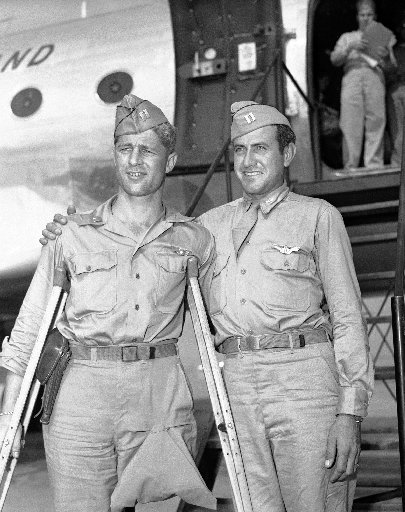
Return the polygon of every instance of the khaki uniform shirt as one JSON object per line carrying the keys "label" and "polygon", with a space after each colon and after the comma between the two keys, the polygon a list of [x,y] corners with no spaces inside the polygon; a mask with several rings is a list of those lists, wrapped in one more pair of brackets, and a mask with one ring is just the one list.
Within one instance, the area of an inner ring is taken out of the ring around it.
{"label": "khaki uniform shirt", "polygon": [[217,254],[213,279],[210,291],[210,314],[216,330],[216,345],[221,344],[226,338],[237,335],[259,335],[320,328],[324,328],[333,338],[336,362],[339,374],[341,394],[337,412],[365,416],[373,387],[373,369],[370,357],[365,323],[362,317],[360,293],[352,259],[351,246],[340,213],[326,201],[298,195],[289,191],[285,183],[260,204],[257,223],[236,257],[233,242],[232,231],[250,206],[250,202],[242,198],[205,213],[198,220],[214,234]]}
{"label": "khaki uniform shirt", "polygon": [[372,67],[377,66],[377,61],[356,49],[349,49],[351,44],[355,42],[360,42],[363,36],[363,32],[359,30],[355,30],[357,31],[348,32],[341,35],[336,44],[335,47],[331,53],[331,59],[332,63],[341,62],[346,62],[349,60],[354,60],[361,59],[368,63]]}
{"label": "khaki uniform shirt", "polygon": [[23,376],[49,297],[53,281],[53,268],[63,260],[71,278],[71,288],[63,315],[57,324],[59,331],[72,342],[90,346],[103,345],[128,344],[135,342],[157,343],[162,340],[179,337],[182,333],[187,259],[192,254],[198,257],[202,287],[208,286],[211,278],[214,253],[214,239],[206,229],[180,214],[166,211],[161,219],[150,228],[140,240],[127,227],[112,215],[111,206],[113,197],[90,214],[76,215],[76,222],[69,222],[55,242],[50,242],[43,248],[37,269],[8,342],[3,343],[0,365]]}
{"label": "khaki uniform shirt", "polygon": [[[351,45],[355,42],[360,42],[363,36],[363,32],[357,29],[356,31],[348,32],[341,35],[336,44],[330,56],[332,63],[338,66],[353,61],[359,60],[368,64],[372,68],[376,68],[378,61],[365,53],[355,49],[351,49]],[[392,36],[387,47],[390,52],[392,56],[392,48],[397,41],[393,33]]]}

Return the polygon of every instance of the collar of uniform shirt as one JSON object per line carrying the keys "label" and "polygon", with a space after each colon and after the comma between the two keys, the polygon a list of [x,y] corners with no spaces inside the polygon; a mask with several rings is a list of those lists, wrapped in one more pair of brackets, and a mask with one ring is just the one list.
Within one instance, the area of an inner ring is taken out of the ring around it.
{"label": "collar of uniform shirt", "polygon": [[[282,185],[276,189],[270,192],[268,196],[260,201],[260,208],[263,214],[267,214],[279,203],[288,195],[289,189],[285,181],[284,181]],[[246,194],[244,192],[243,196],[245,211],[247,211],[250,207],[253,202],[251,198]]]}
{"label": "collar of uniform shirt", "polygon": [[[163,211],[161,217],[157,220],[159,221],[163,219],[168,222],[172,223],[177,222],[188,222],[194,220],[195,217],[186,216],[182,214],[174,209],[163,204]],[[112,206],[118,196],[116,194],[104,203],[100,205],[92,212],[91,216],[99,216],[102,220],[102,224],[106,224],[113,214],[112,213]]]}

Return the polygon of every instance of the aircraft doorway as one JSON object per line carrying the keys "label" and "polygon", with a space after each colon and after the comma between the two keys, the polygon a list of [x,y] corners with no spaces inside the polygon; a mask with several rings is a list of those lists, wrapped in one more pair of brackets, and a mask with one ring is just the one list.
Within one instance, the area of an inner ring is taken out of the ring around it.
{"label": "aircraft doorway", "polygon": [[[330,60],[330,54],[334,47],[336,42],[342,33],[352,31],[358,28],[356,17],[356,0],[310,0],[308,14],[307,78],[308,84],[308,95],[313,104],[321,106],[310,113],[313,138],[317,138],[320,144],[313,144],[314,150],[319,151],[322,164],[323,171],[339,169],[343,168],[342,155],[342,136],[339,125],[341,83],[343,74],[343,68],[333,66]],[[403,0],[375,0],[377,13],[377,20],[396,34],[401,14],[405,13]],[[387,127],[385,131],[384,154],[384,164],[390,164],[390,146]]]}

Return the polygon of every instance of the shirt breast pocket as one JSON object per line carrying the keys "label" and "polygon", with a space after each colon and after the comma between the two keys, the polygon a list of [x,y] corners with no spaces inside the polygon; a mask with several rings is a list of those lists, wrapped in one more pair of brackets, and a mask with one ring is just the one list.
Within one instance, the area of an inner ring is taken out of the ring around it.
{"label": "shirt breast pocket", "polygon": [[229,254],[223,253],[218,253],[215,260],[215,264],[210,291],[209,307],[211,316],[221,313],[227,304],[226,287],[226,279],[228,266]]}
{"label": "shirt breast pocket", "polygon": [[309,307],[309,290],[310,288],[308,272],[310,267],[310,257],[307,253],[299,252],[293,252],[286,254],[274,248],[263,250],[261,257],[261,266],[265,271],[263,274],[263,281],[261,281],[262,301],[265,307],[270,310],[281,310],[306,311]]}
{"label": "shirt breast pocket", "polygon": [[184,298],[186,279],[186,273],[187,265],[186,258],[175,253],[171,254],[163,253],[157,253],[156,258],[158,273],[158,285],[155,291],[155,304],[157,309],[163,313],[176,313],[180,308]]}
{"label": "shirt breast pocket", "polygon": [[117,305],[117,255],[116,251],[103,251],[99,252],[77,254],[70,258],[72,269],[72,284],[70,294],[70,298],[73,309],[73,316],[78,319],[93,313],[102,314],[110,312]]}

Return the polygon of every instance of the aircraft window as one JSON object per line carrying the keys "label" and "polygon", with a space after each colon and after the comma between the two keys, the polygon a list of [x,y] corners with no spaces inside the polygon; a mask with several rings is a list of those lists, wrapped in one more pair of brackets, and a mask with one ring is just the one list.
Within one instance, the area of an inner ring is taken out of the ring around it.
{"label": "aircraft window", "polygon": [[128,74],[124,72],[115,72],[103,78],[100,82],[97,89],[97,93],[101,100],[106,103],[117,103],[122,100],[125,95],[130,93],[133,87],[133,81],[132,77]]}
{"label": "aircraft window", "polygon": [[28,88],[24,89],[15,95],[11,102],[11,109],[14,114],[19,117],[27,117],[35,113],[40,107],[42,103],[42,94],[38,89],[34,88]]}

